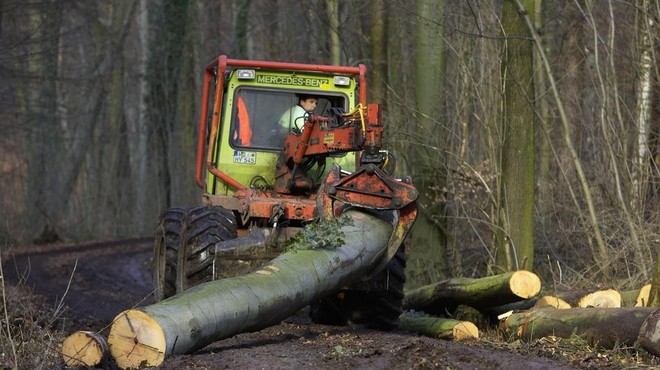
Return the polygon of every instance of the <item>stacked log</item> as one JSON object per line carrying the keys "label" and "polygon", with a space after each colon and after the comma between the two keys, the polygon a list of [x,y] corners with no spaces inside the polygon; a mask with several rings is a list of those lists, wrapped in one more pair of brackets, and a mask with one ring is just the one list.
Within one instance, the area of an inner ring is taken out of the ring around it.
{"label": "stacked log", "polygon": [[493,306],[497,306],[511,303],[530,298],[538,294],[541,289],[541,282],[537,275],[528,271],[521,270],[482,278],[455,278],[428,285],[406,292],[403,302],[404,308],[441,316],[448,312],[452,312],[460,305],[466,305],[478,309],[483,309]]}
{"label": "stacked log", "polygon": [[70,367],[77,366],[84,366],[93,367],[102,363],[108,358],[108,346],[104,338],[98,333],[87,331],[77,331],[70,335],[63,341],[62,348],[62,355],[65,365]]}
{"label": "stacked log", "polygon": [[472,322],[417,314],[406,312],[401,315],[400,320],[399,329],[438,339],[460,341],[475,338],[479,338],[479,331],[476,325]]}
{"label": "stacked log", "polygon": [[550,295],[546,295],[538,299],[532,308],[535,309],[549,308],[562,309],[571,308],[571,305],[562,299],[558,297]]}
{"label": "stacked log", "polygon": [[607,348],[612,348],[617,344],[632,345],[636,342],[643,323],[656,309],[644,307],[632,307],[630,308],[580,308],[533,310],[511,314],[501,322],[500,327],[505,331],[512,333],[521,340],[533,340],[548,336],[553,336],[563,338],[569,338],[574,334],[594,344]]}

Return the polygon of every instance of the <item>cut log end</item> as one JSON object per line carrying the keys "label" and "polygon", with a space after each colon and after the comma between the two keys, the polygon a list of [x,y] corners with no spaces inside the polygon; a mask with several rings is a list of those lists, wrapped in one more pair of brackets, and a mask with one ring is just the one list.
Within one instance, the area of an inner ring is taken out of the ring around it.
{"label": "cut log end", "polygon": [[125,311],[118,315],[113,322],[109,333],[108,342],[110,351],[118,366],[122,369],[132,369],[158,366],[164,361],[166,350],[166,342],[164,332],[159,323],[146,313],[142,311],[133,309]]}
{"label": "cut log end", "polygon": [[479,338],[479,331],[477,327],[474,323],[467,321],[462,321],[454,326],[453,331],[453,339],[457,341],[465,340],[473,338]]}
{"label": "cut log end", "polygon": [[62,354],[65,365],[69,367],[78,366],[95,366],[101,363],[104,359],[108,351],[108,346],[104,338],[97,333],[86,331],[79,331],[70,335],[63,341],[62,348]]}
{"label": "cut log end", "polygon": [[530,298],[536,295],[540,292],[541,288],[541,282],[539,277],[535,274],[531,272],[523,270],[521,270],[513,273],[509,281],[509,284],[511,292],[520,297],[524,299]]}
{"label": "cut log end", "polygon": [[648,306],[651,287],[651,284],[646,284],[648,285],[645,285],[640,289],[639,293],[636,298],[635,307],[644,307]]}
{"label": "cut log end", "polygon": [[619,292],[613,289],[607,289],[598,291],[588,294],[581,298],[578,302],[578,307],[594,307],[613,308],[617,308],[621,307],[621,296]]}
{"label": "cut log end", "polygon": [[534,309],[552,308],[559,309],[566,309],[571,308],[570,304],[560,298],[553,296],[544,296],[539,298],[533,308]]}

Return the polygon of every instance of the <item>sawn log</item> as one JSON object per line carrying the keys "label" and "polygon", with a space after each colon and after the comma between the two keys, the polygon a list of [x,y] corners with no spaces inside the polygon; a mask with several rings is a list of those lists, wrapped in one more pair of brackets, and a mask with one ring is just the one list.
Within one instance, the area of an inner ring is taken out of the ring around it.
{"label": "sawn log", "polygon": [[538,294],[541,288],[541,282],[537,275],[528,271],[521,270],[482,278],[455,278],[422,287],[406,292],[403,302],[404,308],[436,315],[441,315],[454,311],[457,306],[463,304],[479,309],[506,304],[530,298]]}
{"label": "sawn log", "polygon": [[98,333],[87,331],[77,331],[68,336],[63,342],[62,347],[62,356],[66,366],[88,366],[93,367],[100,364],[107,358],[109,353],[108,346],[104,338]]}
{"label": "sawn log", "polygon": [[247,275],[204,283],[156,304],[141,308],[124,311],[115,318],[109,334],[108,341],[112,355],[121,369],[160,365],[168,355],[190,353],[218,340],[241,333],[256,331],[278,323],[312,302],[369,273],[386,252],[386,246],[393,229],[390,224],[373,216],[355,211],[348,211],[344,214],[352,219],[352,224],[341,228],[344,244],[336,249],[297,250],[285,253]]}
{"label": "sawn log", "polygon": [[399,329],[434,338],[458,341],[474,338],[479,338],[479,331],[476,325],[472,322],[424,315],[412,314],[406,312],[401,315],[400,320]]}
{"label": "sawn log", "polygon": [[621,307],[621,296],[619,292],[613,289],[602,289],[598,290],[594,289],[595,290],[581,290],[560,292],[554,295],[556,297],[573,307],[595,307],[612,308]]}
{"label": "sawn log", "polygon": [[562,338],[569,338],[574,334],[592,343],[607,348],[613,348],[616,343],[628,345],[633,345],[637,340],[642,324],[656,308],[638,307],[630,308],[576,308],[560,309],[532,310],[520,313],[513,313],[500,323],[500,327],[504,330],[512,333],[522,340],[533,340],[548,336],[554,336]]}

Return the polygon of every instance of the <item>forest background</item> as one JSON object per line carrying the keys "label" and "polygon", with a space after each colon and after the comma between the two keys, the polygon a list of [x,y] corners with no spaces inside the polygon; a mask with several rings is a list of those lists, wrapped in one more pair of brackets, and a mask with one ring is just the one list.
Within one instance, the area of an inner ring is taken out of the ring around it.
{"label": "forest background", "polygon": [[625,290],[651,281],[660,241],[660,92],[658,64],[660,3],[650,0],[416,0],[282,0],[162,1],[0,0],[0,246],[19,245],[54,237],[75,241],[152,235],[160,212],[169,207],[199,205],[200,193],[193,181],[198,115],[204,66],[220,54],[236,58],[323,64],[368,65],[369,101],[383,104],[387,138],[384,146],[398,153],[397,176],[411,175],[420,193],[420,216],[409,243],[408,284],[412,287],[452,276],[476,277],[517,268],[531,269],[556,286],[607,284]]}

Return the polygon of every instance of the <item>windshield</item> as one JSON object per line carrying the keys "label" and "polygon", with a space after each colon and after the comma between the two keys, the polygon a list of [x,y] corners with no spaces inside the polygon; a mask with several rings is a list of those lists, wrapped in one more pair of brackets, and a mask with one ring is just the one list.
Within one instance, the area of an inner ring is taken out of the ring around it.
{"label": "windshield", "polygon": [[232,147],[278,151],[282,149],[282,145],[286,136],[290,132],[301,132],[305,121],[305,117],[308,113],[303,106],[310,107],[309,103],[315,100],[315,108],[310,112],[319,115],[329,116],[331,107],[339,107],[347,109],[347,105],[345,97],[341,95],[310,95],[310,93],[281,91],[259,90],[248,88],[242,88],[235,91],[231,127],[231,143]]}

